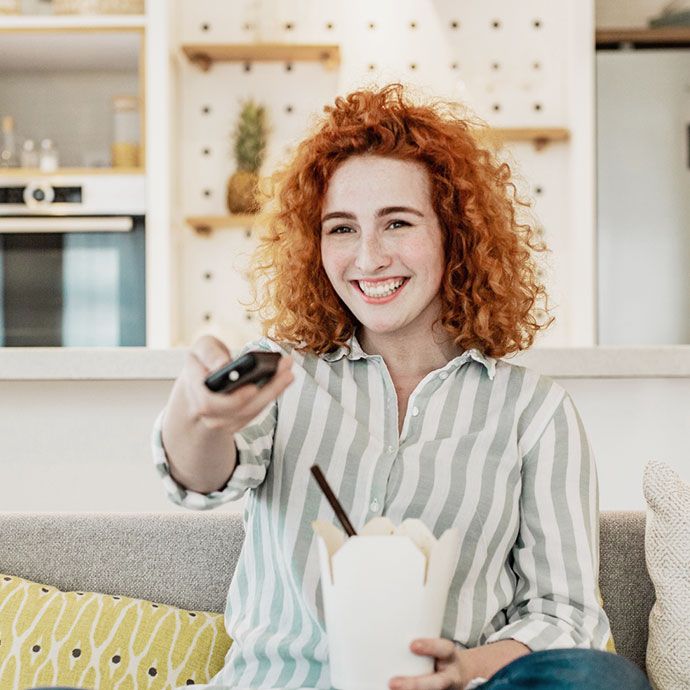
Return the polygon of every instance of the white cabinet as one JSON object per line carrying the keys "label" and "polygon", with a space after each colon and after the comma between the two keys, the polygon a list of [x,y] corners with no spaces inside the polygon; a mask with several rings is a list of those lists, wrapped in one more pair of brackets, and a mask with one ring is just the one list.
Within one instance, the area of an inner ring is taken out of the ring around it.
{"label": "white cabinet", "polygon": [[[145,15],[73,15],[53,16],[44,12],[45,2],[23,2],[24,11],[41,11],[34,15],[0,16],[0,114],[13,114],[19,140],[49,138],[54,140],[60,155],[60,174],[126,173],[145,174],[147,185],[146,239],[147,343],[153,347],[168,346],[172,341],[173,309],[169,293],[174,279],[171,274],[171,158],[170,123],[174,116],[170,92],[169,5],[167,0],[147,0]],[[114,123],[112,98],[122,93],[139,97],[140,127],[139,165],[135,168],[110,168]],[[27,170],[6,171],[2,173],[26,176]],[[41,172],[31,169],[30,176],[41,177]]]}
{"label": "white cabinet", "polygon": [[[690,28],[674,30],[680,42],[654,49],[598,51],[597,59],[598,250],[599,344],[621,346],[690,344],[690,79]],[[621,39],[641,47],[659,40],[659,32],[641,30],[621,32]],[[686,47],[682,47],[683,32]]]}

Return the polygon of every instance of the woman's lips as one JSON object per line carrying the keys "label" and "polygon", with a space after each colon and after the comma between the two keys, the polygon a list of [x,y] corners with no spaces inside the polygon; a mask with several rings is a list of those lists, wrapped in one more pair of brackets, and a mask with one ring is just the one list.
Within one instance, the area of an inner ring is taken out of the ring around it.
{"label": "woman's lips", "polygon": [[[391,301],[400,294],[409,281],[409,277],[402,277],[403,283],[396,291],[391,294],[384,297],[370,297],[363,292],[359,284],[359,281],[351,281],[357,291],[365,302],[371,304],[384,304]],[[383,281],[376,281],[379,282],[386,282],[392,279],[386,279]],[[372,281],[363,281],[366,282],[374,282]]]}

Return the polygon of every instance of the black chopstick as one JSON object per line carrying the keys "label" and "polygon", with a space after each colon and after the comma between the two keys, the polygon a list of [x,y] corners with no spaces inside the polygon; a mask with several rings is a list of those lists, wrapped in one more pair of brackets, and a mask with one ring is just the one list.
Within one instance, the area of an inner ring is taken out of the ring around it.
{"label": "black chopstick", "polygon": [[311,471],[327,499],[348,536],[356,536],[356,532],[353,527],[341,505],[331,489],[318,465],[312,465]]}

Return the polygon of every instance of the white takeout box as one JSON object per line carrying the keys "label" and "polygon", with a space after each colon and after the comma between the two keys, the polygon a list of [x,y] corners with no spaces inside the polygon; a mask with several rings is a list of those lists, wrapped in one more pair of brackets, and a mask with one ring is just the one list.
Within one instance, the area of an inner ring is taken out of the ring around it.
{"label": "white takeout box", "polygon": [[340,690],[387,690],[389,681],[393,676],[429,674],[435,670],[433,657],[414,654],[409,645],[415,639],[440,637],[448,592],[457,563],[460,545],[459,530],[450,528],[437,540],[419,519],[407,519],[397,529],[387,517],[373,518],[356,536],[348,537],[331,523],[320,520],[311,523],[317,535],[332,686]]}

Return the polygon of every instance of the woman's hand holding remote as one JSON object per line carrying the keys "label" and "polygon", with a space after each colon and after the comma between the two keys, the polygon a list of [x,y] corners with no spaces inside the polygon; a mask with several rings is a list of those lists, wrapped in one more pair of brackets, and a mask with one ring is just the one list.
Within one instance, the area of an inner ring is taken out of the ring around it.
{"label": "woman's hand holding remote", "polygon": [[226,484],[236,465],[236,450],[233,434],[244,428],[268,405],[279,396],[294,379],[290,369],[294,360],[288,356],[282,356],[275,375],[261,388],[254,384],[247,384],[229,393],[213,393],[203,384],[206,377],[232,359],[230,351],[219,339],[208,335],[196,340],[186,358],[182,372],[175,382],[167,405],[162,428],[163,441],[173,478],[186,488],[203,493],[217,490]]}
{"label": "woman's hand holding remote", "polygon": [[192,414],[210,429],[227,428],[234,433],[244,428],[295,379],[290,370],[293,360],[288,356],[281,356],[275,375],[262,387],[249,383],[230,393],[212,393],[204,384],[204,379],[212,372],[218,369],[232,359],[231,353],[221,341],[211,336],[203,336],[193,345],[182,373],[187,375],[185,381]]}

